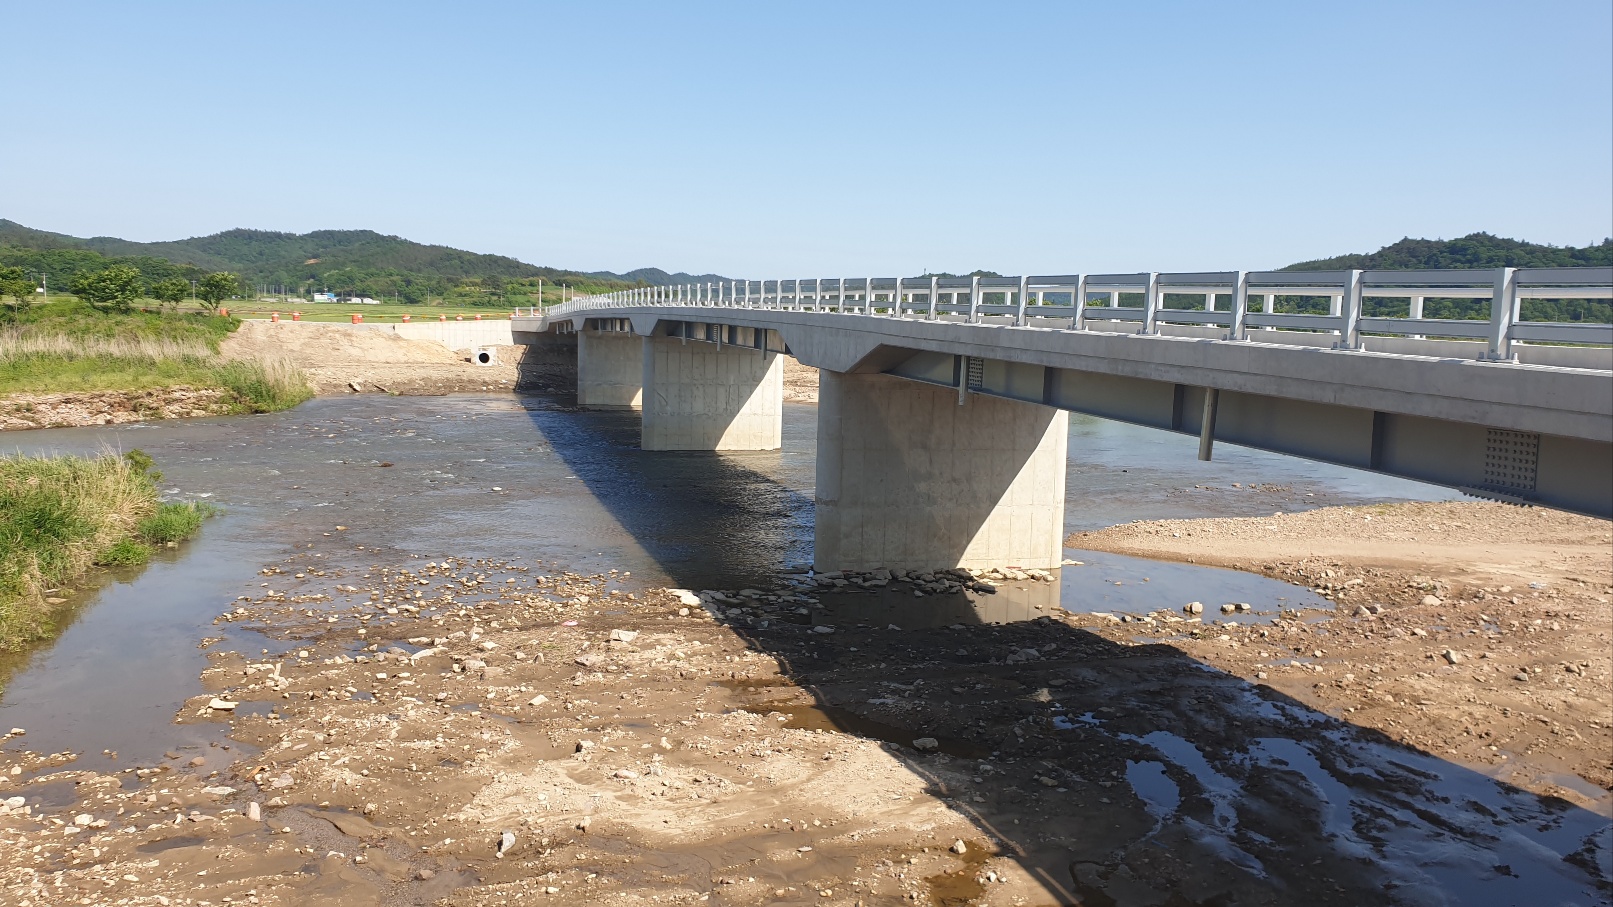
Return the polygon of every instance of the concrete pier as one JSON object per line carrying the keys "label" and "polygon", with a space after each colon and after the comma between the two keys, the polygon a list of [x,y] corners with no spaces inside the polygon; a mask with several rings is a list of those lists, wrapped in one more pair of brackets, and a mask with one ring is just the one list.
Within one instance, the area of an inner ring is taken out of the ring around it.
{"label": "concrete pier", "polygon": [[642,339],[642,383],[644,390],[641,447],[653,451],[690,450],[776,450],[782,446],[783,356],[775,352],[764,353],[754,348],[690,341],[675,337],[654,336]]}
{"label": "concrete pier", "polygon": [[818,429],[815,564],[818,570],[1016,566],[1053,569],[1061,563],[1068,413],[1049,407],[983,395],[967,395],[960,406],[958,390],[876,374],[848,374],[821,371]]}
{"label": "concrete pier", "polygon": [[602,409],[621,409],[638,408],[642,406],[644,373],[642,339],[632,333],[585,330],[577,333],[577,398],[580,406]]}

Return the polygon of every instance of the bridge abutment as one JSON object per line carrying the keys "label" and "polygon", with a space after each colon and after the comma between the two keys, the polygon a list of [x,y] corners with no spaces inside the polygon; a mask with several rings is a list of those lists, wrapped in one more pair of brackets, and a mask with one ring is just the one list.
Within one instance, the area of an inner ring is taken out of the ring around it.
{"label": "bridge abutment", "polygon": [[644,390],[641,448],[656,451],[691,450],[776,450],[782,446],[783,357],[776,352],[657,336],[642,339],[642,385]]}
{"label": "bridge abutment", "polygon": [[639,408],[642,404],[644,373],[641,338],[631,333],[585,330],[577,333],[577,399],[580,406],[604,409],[624,409]]}
{"label": "bridge abutment", "polygon": [[848,374],[821,371],[818,429],[815,565],[820,570],[975,568],[1011,566],[1051,569],[1061,565],[1068,413],[1048,407],[983,395],[968,395],[960,406],[957,390],[878,374]]}

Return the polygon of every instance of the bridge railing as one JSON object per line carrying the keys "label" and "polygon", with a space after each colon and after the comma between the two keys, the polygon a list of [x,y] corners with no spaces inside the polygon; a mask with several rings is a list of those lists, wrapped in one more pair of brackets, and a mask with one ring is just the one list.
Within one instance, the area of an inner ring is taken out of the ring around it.
{"label": "bridge railing", "polygon": [[[1613,300],[1613,267],[1464,270],[1367,270],[1100,274],[1006,277],[831,278],[747,280],[638,288],[576,299],[546,310],[551,317],[634,306],[681,306],[818,312],[1072,330],[1130,330],[1157,334],[1162,324],[1224,327],[1226,339],[1282,343],[1279,331],[1333,334],[1335,348],[1360,349],[1367,335],[1485,340],[1487,358],[1511,360],[1517,343],[1613,346],[1613,321],[1593,306],[1580,305],[1579,321],[1526,321],[1521,318],[1525,300],[1578,301]],[[1430,300],[1468,317],[1424,317]]]}

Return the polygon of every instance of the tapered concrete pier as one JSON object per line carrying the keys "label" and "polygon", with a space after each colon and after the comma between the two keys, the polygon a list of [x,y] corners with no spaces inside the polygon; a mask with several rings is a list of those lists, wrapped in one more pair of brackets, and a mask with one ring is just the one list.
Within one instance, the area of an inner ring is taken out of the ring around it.
{"label": "tapered concrete pier", "polygon": [[642,383],[644,390],[641,448],[653,451],[750,451],[779,449],[782,444],[783,358],[779,353],[747,347],[688,341],[677,337],[653,336],[642,339]]}
{"label": "tapered concrete pier", "polygon": [[983,395],[959,396],[958,390],[876,374],[846,374],[821,371],[818,433],[815,564],[818,570],[1016,566],[1050,569],[1060,566],[1068,423],[1067,413],[1047,407]]}

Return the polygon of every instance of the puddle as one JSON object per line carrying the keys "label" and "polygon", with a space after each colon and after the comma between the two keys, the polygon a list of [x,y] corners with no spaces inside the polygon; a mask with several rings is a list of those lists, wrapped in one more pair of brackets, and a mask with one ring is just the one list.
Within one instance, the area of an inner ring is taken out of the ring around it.
{"label": "puddle", "polygon": [[1144,803],[1149,812],[1160,819],[1168,818],[1175,813],[1181,802],[1180,788],[1170,779],[1163,764],[1155,761],[1128,761],[1125,775],[1134,792]]}
{"label": "puddle", "polygon": [[[1065,558],[1082,562],[1081,566],[1064,566],[1061,571],[1061,604],[1065,609],[1080,613],[1101,612],[1143,614],[1162,609],[1181,615],[1182,606],[1195,600],[1204,605],[1204,624],[1264,622],[1282,609],[1334,608],[1333,604],[1302,587],[1250,573],[1221,568],[1158,561],[1079,549],[1065,549]],[[1222,604],[1243,603],[1250,605],[1249,612],[1222,614]]]}
{"label": "puddle", "polygon": [[[25,797],[28,805],[32,806],[36,812],[43,811],[53,811],[65,808],[77,802],[78,798],[76,781],[70,780],[44,781],[28,785],[22,789],[20,795]],[[69,764],[64,770],[70,770],[77,767]]]}

